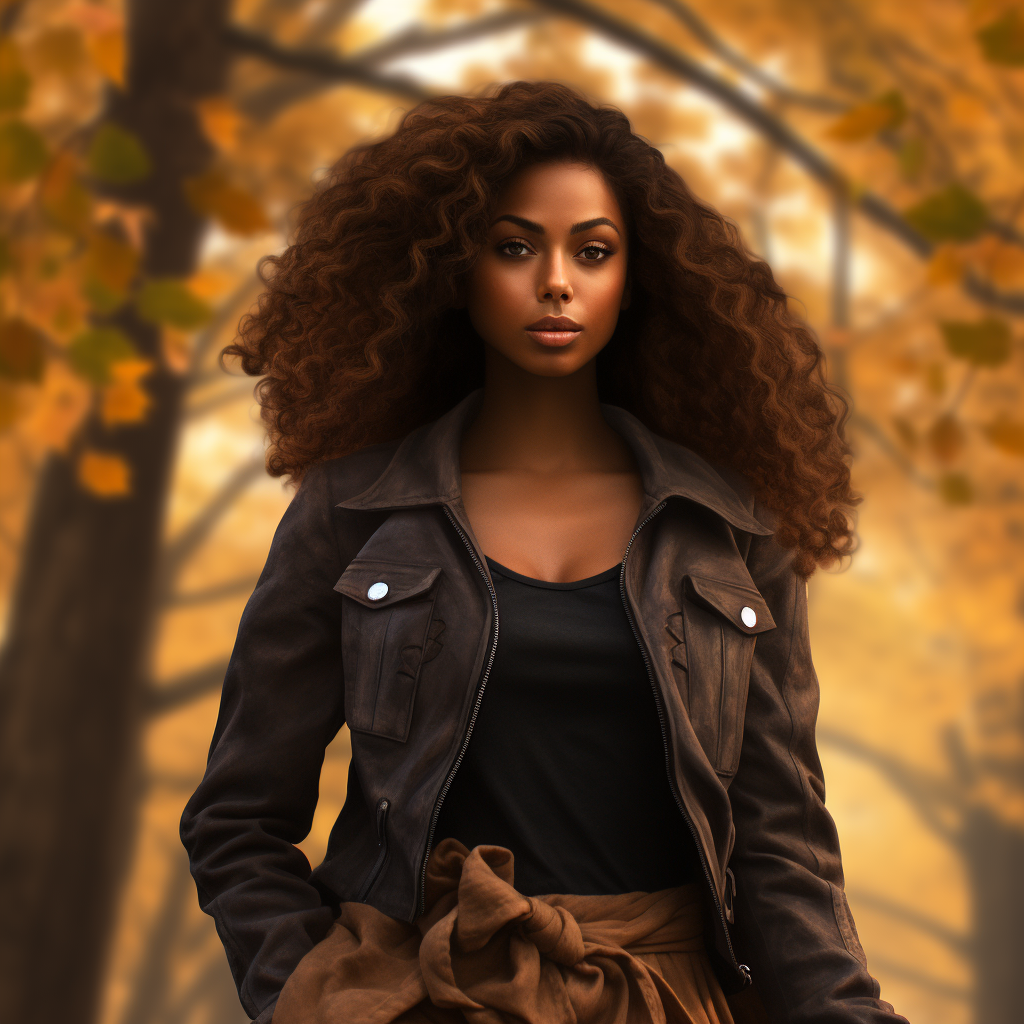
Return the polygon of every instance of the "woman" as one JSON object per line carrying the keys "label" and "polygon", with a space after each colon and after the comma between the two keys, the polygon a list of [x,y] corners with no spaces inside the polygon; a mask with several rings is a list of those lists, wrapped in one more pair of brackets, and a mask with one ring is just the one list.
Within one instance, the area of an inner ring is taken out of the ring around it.
{"label": "woman", "polygon": [[[261,1022],[305,1022],[730,1022],[726,993],[756,991],[773,1021],[900,1022],[868,972],[842,887],[840,855],[813,739],[818,690],[807,635],[805,578],[852,549],[851,493],[842,425],[846,407],[821,374],[821,352],[768,270],[614,109],[595,107],[564,85],[516,82],[485,98],[445,97],[419,105],[390,137],[348,153],[304,208],[296,242],[279,257],[260,304],[229,351],[254,375],[270,437],[268,471],[302,480],[239,625],[206,774],[181,822],[203,908],[215,917],[246,1009]],[[313,873],[297,848],[312,820],[324,749],[344,722],[353,734],[348,793],[323,862]]]}

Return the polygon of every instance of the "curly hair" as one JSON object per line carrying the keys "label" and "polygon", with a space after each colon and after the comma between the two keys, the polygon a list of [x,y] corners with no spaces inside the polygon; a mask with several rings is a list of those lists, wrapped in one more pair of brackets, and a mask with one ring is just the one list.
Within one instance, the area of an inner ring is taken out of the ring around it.
{"label": "curly hair", "polygon": [[262,377],[255,390],[269,435],[267,472],[299,479],[310,464],[397,437],[440,415],[483,382],[483,345],[459,305],[460,290],[484,243],[491,201],[523,166],[543,161],[570,160],[598,167],[619,201],[629,228],[632,301],[598,360],[599,396],[634,413],[648,428],[746,476],[760,501],[775,512],[777,541],[795,550],[791,565],[802,579],[854,550],[853,508],[861,499],[851,489],[844,425],[850,409],[841,392],[826,380],[823,354],[810,328],[793,312],[767,264],[748,251],[735,225],[694,195],[655,147],[633,132],[626,116],[613,106],[595,105],[564,83],[519,81],[473,96],[443,96],[424,101],[406,114],[392,135],[354,147],[339,160],[300,209],[294,244],[259,263],[263,290],[256,310],[242,318],[238,339],[220,354],[239,356],[245,373]]}

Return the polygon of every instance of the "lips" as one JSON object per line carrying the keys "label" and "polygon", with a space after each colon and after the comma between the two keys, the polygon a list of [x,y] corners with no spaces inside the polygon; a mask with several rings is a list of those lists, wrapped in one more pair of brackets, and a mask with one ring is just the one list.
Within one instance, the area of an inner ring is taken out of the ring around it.
{"label": "lips", "polygon": [[525,328],[526,332],[537,342],[547,347],[563,347],[574,341],[583,327],[571,318],[564,316],[546,316]]}

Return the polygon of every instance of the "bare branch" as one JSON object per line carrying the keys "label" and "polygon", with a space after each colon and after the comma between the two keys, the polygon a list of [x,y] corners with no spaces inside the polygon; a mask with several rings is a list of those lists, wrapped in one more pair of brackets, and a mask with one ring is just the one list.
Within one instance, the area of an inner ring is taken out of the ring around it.
{"label": "bare branch", "polygon": [[196,383],[201,371],[202,362],[223,327],[231,320],[236,317],[239,304],[259,289],[262,283],[256,274],[251,274],[242,282],[227,299],[218,306],[211,321],[198,332],[190,359],[189,375],[191,384]]}
{"label": "bare branch", "polygon": [[205,399],[188,403],[184,412],[184,417],[189,420],[198,419],[220,408],[224,405],[246,396],[252,398],[255,385],[248,381],[242,385],[225,389],[218,393]]}
{"label": "bare branch", "polygon": [[872,909],[911,926],[946,946],[961,956],[970,957],[974,955],[974,945],[970,936],[956,930],[912,907],[906,906],[879,894],[860,890],[848,890],[848,894],[858,906]]}
{"label": "bare branch", "polygon": [[717,56],[782,101],[827,113],[841,113],[848,109],[847,103],[831,97],[795,90],[766,72],[722,40],[707,23],[690,7],[681,0],[650,0],[672,13],[688,29],[695,38]]}
{"label": "bare branch", "polygon": [[818,738],[825,743],[850,754],[876,769],[905,796],[926,825],[941,838],[957,848],[962,846],[963,838],[961,830],[950,827],[941,816],[941,811],[950,809],[963,816],[969,809],[961,788],[955,783],[927,773],[844,732],[826,727],[818,727]]}
{"label": "bare branch", "polygon": [[337,82],[346,81],[357,83],[378,91],[393,93],[417,101],[427,98],[431,93],[406,75],[391,75],[377,71],[362,61],[345,59],[320,49],[294,49],[281,46],[269,38],[237,26],[230,26],[225,33],[225,43],[238,53],[258,57],[282,69],[306,73]]}
{"label": "bare branch", "polygon": [[187,561],[208,537],[222,517],[253,480],[264,472],[264,459],[260,456],[248,460],[233,472],[207,504],[179,534],[165,545],[162,557],[161,584],[158,593],[162,595],[162,603],[166,602],[174,581]]}
{"label": "bare branch", "polygon": [[850,415],[850,425],[861,430],[874,441],[879,448],[916,484],[933,491],[936,485],[933,480],[921,472],[913,461],[885,432],[878,423],[864,413],[855,412]]}
{"label": "bare branch", "polygon": [[871,960],[872,969],[876,971],[880,970],[892,977],[922,988],[931,994],[961,1001],[971,1001],[974,997],[973,991],[967,987],[958,985],[925,973],[914,968],[902,965],[883,957],[873,956]]}
{"label": "bare branch", "polygon": [[200,589],[184,592],[176,592],[168,596],[164,604],[164,608],[173,607],[177,608],[209,603],[246,593],[251,593],[260,577],[251,573]]}
{"label": "bare branch", "polygon": [[147,697],[145,709],[146,714],[153,717],[176,710],[192,701],[217,690],[222,686],[228,661],[219,659],[209,664],[180,675],[165,683],[151,686]]}

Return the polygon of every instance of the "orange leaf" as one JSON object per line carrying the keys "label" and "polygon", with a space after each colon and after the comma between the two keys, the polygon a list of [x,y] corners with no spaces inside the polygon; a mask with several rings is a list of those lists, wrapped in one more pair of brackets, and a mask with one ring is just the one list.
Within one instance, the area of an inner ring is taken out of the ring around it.
{"label": "orange leaf", "polygon": [[965,262],[958,247],[950,243],[943,243],[936,248],[927,266],[926,276],[928,283],[934,286],[958,283],[962,276]]}
{"label": "orange leaf", "polygon": [[0,382],[0,431],[7,430],[15,421],[18,415],[19,407],[17,392],[14,386],[6,382]]}
{"label": "orange leaf", "polygon": [[124,294],[135,275],[138,263],[138,254],[132,246],[104,231],[92,231],[85,257],[84,268],[86,276],[94,279],[118,295]]}
{"label": "orange leaf", "polygon": [[894,90],[874,100],[857,105],[848,111],[832,124],[825,132],[826,137],[839,141],[860,141],[888,128],[896,127],[906,117],[906,109],[901,95]]}
{"label": "orange leaf", "polygon": [[948,463],[953,461],[962,449],[965,439],[964,431],[955,417],[951,414],[945,414],[939,417],[928,432],[928,442],[933,453],[940,461]]}
{"label": "orange leaf", "polygon": [[23,424],[24,431],[31,441],[44,450],[66,451],[71,437],[88,411],[92,397],[92,389],[61,359],[51,359],[47,364],[38,401],[28,414]]}
{"label": "orange leaf", "polygon": [[197,112],[203,131],[211,142],[221,149],[230,150],[236,147],[242,117],[232,103],[225,96],[213,96],[200,100],[197,104]]}
{"label": "orange leaf", "polygon": [[248,192],[230,181],[223,170],[214,168],[201,175],[184,180],[184,188],[188,199],[197,212],[217,219],[226,230],[243,235],[253,234],[269,229],[270,223],[259,201]]}
{"label": "orange leaf", "polygon": [[76,234],[84,230],[89,221],[92,201],[88,192],[78,178],[78,166],[72,154],[65,150],[56,154],[42,175],[40,186],[40,198],[44,209],[57,225]]}
{"label": "orange leaf", "polygon": [[1024,252],[1018,246],[1008,244],[993,235],[986,235],[971,247],[971,255],[981,271],[1000,287],[1012,288],[1024,284]]}
{"label": "orange leaf", "polygon": [[85,450],[78,461],[78,480],[84,488],[101,497],[114,497],[128,495],[130,491],[130,467],[120,455],[103,453],[95,450]]}
{"label": "orange leaf", "polygon": [[1000,413],[992,422],[983,428],[983,433],[994,446],[1010,454],[1024,456],[1024,422],[1011,419],[1006,413]]}
{"label": "orange leaf", "polygon": [[190,365],[192,349],[191,332],[184,331],[164,323],[162,327],[161,342],[162,356],[167,367],[173,372],[180,374],[187,372]]}
{"label": "orange leaf", "polygon": [[119,28],[103,30],[92,36],[88,44],[90,55],[97,70],[118,87],[124,87],[125,51],[123,31]]}
{"label": "orange leaf", "polygon": [[139,382],[140,378],[151,372],[155,365],[152,360],[140,359],[129,359],[112,362],[109,369],[113,381],[104,387],[102,394],[101,416],[107,426],[123,423],[141,422],[152,401],[151,397],[141,386]]}

